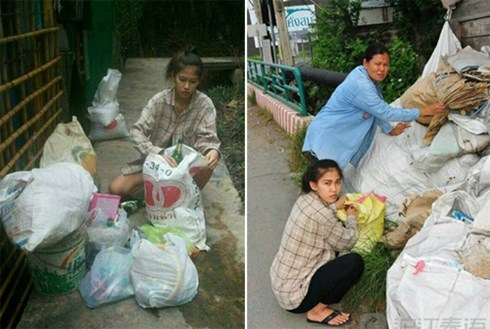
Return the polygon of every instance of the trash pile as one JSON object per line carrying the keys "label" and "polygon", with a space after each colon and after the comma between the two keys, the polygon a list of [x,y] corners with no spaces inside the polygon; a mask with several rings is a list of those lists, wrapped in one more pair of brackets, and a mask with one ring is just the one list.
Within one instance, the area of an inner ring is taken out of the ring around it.
{"label": "trash pile", "polygon": [[[197,270],[190,256],[201,250],[207,250],[205,224],[200,191],[192,177],[205,165],[203,155],[191,148],[182,144],[165,149],[165,153],[175,158],[179,162],[177,167],[171,167],[161,155],[149,154],[144,165],[145,202],[121,201],[121,196],[99,193],[94,183],[96,156],[89,140],[77,121],[75,117],[71,123],[58,125],[45,144],[41,162],[41,168],[11,173],[0,180],[0,218],[9,238],[16,247],[26,252],[35,289],[43,295],[59,295],[78,289],[87,307],[92,308],[126,299],[133,296],[142,308],[153,308],[177,306],[191,301],[197,295],[199,282]],[[121,75],[115,70],[109,70],[108,74],[100,84],[90,112],[92,121],[91,140],[98,140],[117,136],[107,131],[106,126],[121,116],[115,96]],[[149,223],[133,230],[130,215],[142,205],[146,206]]]}
{"label": "trash pile", "polygon": [[[181,305],[193,299],[198,289],[198,272],[190,257],[197,244],[205,246],[204,224],[198,227],[196,214],[202,215],[199,191],[193,182],[189,189],[173,175],[170,182],[179,186],[178,194],[179,198],[175,198],[175,191],[171,188],[167,191],[168,181],[157,179],[155,184],[159,190],[154,192],[155,202],[146,205],[153,211],[153,221],[160,226],[144,225],[138,230],[130,231],[129,219],[126,212],[120,205],[121,197],[97,192],[91,176],[80,164],[61,162],[48,165],[44,168],[9,174],[0,181],[0,216],[8,236],[15,245],[26,252],[35,287],[41,293],[47,295],[57,295],[78,289],[87,306],[92,308],[134,296],[141,307],[164,307]],[[168,168],[160,162],[162,174],[171,175],[172,171],[186,172],[190,178],[189,169],[190,157],[185,155],[178,168]],[[170,218],[167,222],[161,218],[156,215]],[[157,161],[151,155],[149,161]]]}
{"label": "trash pile", "polygon": [[349,167],[344,174],[347,189],[357,191],[371,191],[386,196],[386,219],[397,227],[383,236],[381,240],[388,248],[404,249],[387,273],[387,320],[390,328],[414,327],[441,328],[448,325],[457,328],[490,326],[490,275],[488,266],[490,259],[490,112],[490,47],[483,47],[479,52],[468,47],[463,50],[446,21],[434,54],[440,54],[439,61],[426,68],[423,76],[396,101],[392,105],[396,107],[424,107],[441,100],[450,111],[448,116],[438,116],[416,122],[401,135],[393,137],[378,132],[369,152],[356,169]]}

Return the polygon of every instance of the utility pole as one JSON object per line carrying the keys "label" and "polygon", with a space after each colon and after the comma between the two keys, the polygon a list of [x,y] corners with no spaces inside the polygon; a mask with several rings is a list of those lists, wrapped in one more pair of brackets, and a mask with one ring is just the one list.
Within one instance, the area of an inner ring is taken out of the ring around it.
{"label": "utility pole", "polygon": [[294,64],[290,43],[288,31],[285,18],[285,12],[283,0],[273,0],[276,20],[277,25],[279,34],[279,43],[282,60],[285,65],[293,66]]}
{"label": "utility pole", "polygon": [[261,0],[253,0],[253,6],[258,23],[259,24],[263,24],[262,14],[261,5]]}

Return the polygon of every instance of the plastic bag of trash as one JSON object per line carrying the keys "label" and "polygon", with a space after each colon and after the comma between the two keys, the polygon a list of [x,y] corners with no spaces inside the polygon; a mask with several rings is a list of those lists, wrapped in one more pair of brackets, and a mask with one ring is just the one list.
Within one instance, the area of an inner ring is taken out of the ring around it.
{"label": "plastic bag of trash", "polygon": [[15,201],[28,184],[33,180],[32,173],[28,171],[21,171],[9,174],[0,180],[0,217],[9,237],[16,245],[28,240],[32,232],[28,229],[32,226],[32,218],[29,216],[21,216],[22,209],[15,207]]}
{"label": "plastic bag of trash", "polygon": [[87,227],[88,242],[86,247],[87,257],[87,264],[89,267],[99,251],[107,247],[117,247],[115,246],[123,247],[128,242],[130,233],[129,222],[126,212],[122,209],[118,209],[118,215],[116,220],[108,218],[100,208],[95,208],[95,217],[92,223]]}
{"label": "plastic bag of trash", "polygon": [[[202,168],[205,164],[203,156],[195,150],[183,144],[183,160],[175,167],[170,166],[163,157],[157,154],[150,153],[145,160],[143,167],[144,186],[146,207],[148,218],[153,225],[158,226],[174,227],[184,231],[193,243],[201,250],[207,250],[210,248],[205,244],[206,238],[205,221],[200,190],[194,181],[192,176]],[[172,154],[174,147],[165,150],[165,154]]]}
{"label": "plastic bag of trash", "polygon": [[[77,164],[69,163],[56,163],[49,166],[31,171],[32,180],[25,187],[10,206],[11,210],[6,214],[2,216],[2,222],[9,237],[16,246],[27,251],[33,251],[36,247],[43,248],[48,247],[58,242],[80,227],[85,220],[91,197],[96,188],[90,175],[84,168]],[[8,174],[5,178],[7,183],[12,182]]]}
{"label": "plastic bag of trash", "polygon": [[178,228],[172,227],[167,227],[155,226],[147,224],[139,227],[139,229],[144,234],[145,238],[154,244],[162,249],[164,249],[167,243],[165,236],[168,232],[176,235],[182,238],[186,243],[187,250],[189,255],[193,252],[194,245],[192,242],[187,236],[184,231]]}
{"label": "plastic bag of trash", "polygon": [[99,84],[93,100],[93,105],[97,105],[105,103],[112,102],[116,101],[118,87],[121,79],[122,75],[120,71],[116,69],[111,69],[109,68],[106,75],[102,79]]}
{"label": "plastic bag of trash", "polygon": [[102,126],[109,126],[118,115],[120,113],[119,104],[116,100],[112,102],[104,103],[99,105],[90,107],[87,109],[89,114],[89,118],[92,123],[96,123]]}
{"label": "plastic bag of trash", "polygon": [[119,247],[111,247],[102,250],[96,257],[91,270],[86,274],[79,287],[79,291],[86,304],[90,308],[94,308],[109,303],[115,302],[133,296],[134,292],[130,277],[130,271],[133,259],[131,250]]}
{"label": "plastic bag of trash", "polygon": [[[384,224],[384,216],[386,207],[385,202],[387,198],[371,192],[366,194],[358,193],[350,193],[346,194],[347,198],[346,205],[353,205],[359,213],[359,215],[357,219],[359,232],[359,238],[358,240],[352,249],[352,251],[365,255],[369,254],[374,246],[379,241],[383,234]],[[338,217],[341,221],[347,220],[347,212],[343,209],[341,209],[336,212]]]}
{"label": "plastic bag of trash", "polygon": [[89,116],[91,123],[91,130],[89,134],[90,140],[97,141],[128,137],[129,133],[127,129],[123,115],[119,111],[119,104],[117,100],[117,91],[121,77],[121,73],[117,70],[109,69],[107,73],[101,81],[95,94],[92,106],[88,108]]}
{"label": "plastic bag of trash", "polygon": [[115,118],[109,125],[105,126],[99,123],[92,122],[91,126],[91,130],[89,134],[90,141],[98,141],[114,139],[129,137],[129,133],[126,127],[125,121],[123,116],[120,112]]}
{"label": "plastic bag of trash", "polygon": [[144,308],[150,308],[169,307],[181,305],[189,302],[196,296],[199,283],[197,269],[187,253],[185,242],[183,239],[171,233],[164,235],[167,242],[164,250],[162,250],[146,239],[142,239],[136,242],[132,249],[134,257],[134,261],[131,270],[131,278],[135,293],[135,297],[139,305]]}

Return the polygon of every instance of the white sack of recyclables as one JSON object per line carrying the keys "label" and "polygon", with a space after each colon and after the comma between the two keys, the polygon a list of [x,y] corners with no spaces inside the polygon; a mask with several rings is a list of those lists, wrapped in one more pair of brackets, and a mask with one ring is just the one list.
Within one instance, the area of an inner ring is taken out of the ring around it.
{"label": "white sack of recyclables", "polygon": [[470,153],[449,160],[445,159],[443,163],[438,163],[436,158],[430,155],[430,147],[423,145],[423,138],[426,128],[416,122],[412,122],[410,127],[402,134],[395,137],[385,134],[378,130],[372,145],[367,153],[361,161],[357,169],[351,166],[347,167],[344,174],[346,186],[348,190],[364,192],[374,191],[375,193],[387,196],[386,219],[396,222],[398,218],[398,213],[404,199],[415,194],[421,194],[428,190],[437,189],[445,193],[451,191],[463,183],[472,169],[480,159],[478,155]]}
{"label": "white sack of recyclables", "polygon": [[[452,209],[460,209],[473,217],[482,215],[485,210],[477,199],[463,191],[455,191],[444,195],[434,203],[431,214],[420,231],[408,241],[403,251],[389,270],[387,276],[387,320],[390,328],[402,328],[404,323],[417,323],[417,328],[443,328],[451,322],[451,328],[488,328],[490,324],[490,281],[479,278],[464,270],[460,263],[460,253],[466,245],[470,235],[483,233],[479,229],[448,216]],[[486,193],[487,200],[490,195]]]}
{"label": "white sack of recyclables", "polygon": [[[44,168],[34,169],[29,172],[23,172],[30,181],[14,200],[0,200],[0,207],[2,215],[2,223],[9,237],[17,247],[27,251],[33,251],[37,248],[47,247],[56,243],[77,229],[83,224],[87,214],[90,200],[93,193],[97,190],[90,175],[82,166],[72,163],[55,163]],[[8,174],[1,183],[17,184],[10,179]]]}

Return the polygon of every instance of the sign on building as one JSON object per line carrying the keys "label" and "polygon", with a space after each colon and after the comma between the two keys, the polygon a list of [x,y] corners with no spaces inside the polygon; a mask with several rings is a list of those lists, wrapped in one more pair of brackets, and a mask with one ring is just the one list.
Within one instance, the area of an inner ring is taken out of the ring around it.
{"label": "sign on building", "polygon": [[314,5],[306,5],[302,6],[297,6],[285,7],[286,11],[286,16],[285,18],[287,23],[288,31],[291,32],[298,31],[309,30],[311,24],[313,24],[316,22],[315,11]]}

